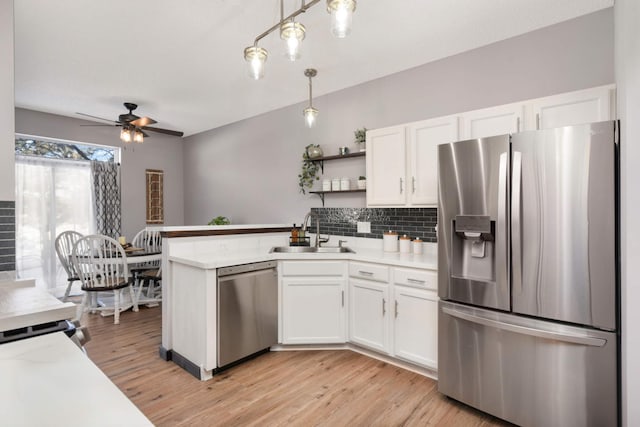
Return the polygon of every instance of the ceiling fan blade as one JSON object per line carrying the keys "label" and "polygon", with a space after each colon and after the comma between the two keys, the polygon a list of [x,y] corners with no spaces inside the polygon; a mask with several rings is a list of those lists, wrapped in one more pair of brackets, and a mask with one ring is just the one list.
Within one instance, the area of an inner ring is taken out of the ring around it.
{"label": "ceiling fan blade", "polygon": [[120,122],[115,121],[108,119],[103,118],[91,115],[84,113],[76,112],[76,114],[101,120],[117,124],[120,124]]}
{"label": "ceiling fan blade", "polygon": [[157,123],[155,120],[148,117],[142,117],[137,119],[130,122],[130,124],[131,124],[137,127],[143,127]]}
{"label": "ceiling fan blade", "polygon": [[165,129],[152,127],[148,127],[144,126],[146,127],[142,127],[142,129],[159,133],[161,133],[174,136],[182,137],[184,134],[184,132]]}
{"label": "ceiling fan blade", "polygon": [[140,128],[139,130],[145,138],[149,137],[149,135],[142,130]]}

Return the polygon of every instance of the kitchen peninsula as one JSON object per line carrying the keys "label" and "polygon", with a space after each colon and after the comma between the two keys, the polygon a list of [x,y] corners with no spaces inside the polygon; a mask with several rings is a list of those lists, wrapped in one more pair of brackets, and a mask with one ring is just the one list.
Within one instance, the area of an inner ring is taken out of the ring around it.
{"label": "kitchen peninsula", "polygon": [[[435,244],[425,243],[423,253],[418,255],[383,251],[382,240],[339,236],[331,236],[326,246],[337,246],[340,238],[353,253],[270,253],[272,247],[289,245],[290,226],[276,224],[256,225],[173,227],[153,227],[163,235],[163,308],[161,357],[175,362],[202,380],[211,378],[217,366],[217,268],[275,260],[278,264],[278,344],[277,350],[303,347],[352,349],[405,367],[435,378],[437,369],[435,340],[437,327],[436,304],[436,267]],[[318,315],[333,317],[334,334],[315,333],[326,324],[322,319],[305,318],[313,315],[313,308],[322,307],[323,303],[329,304]],[[419,349],[405,348],[403,343],[412,341],[420,333],[430,342],[419,341]],[[370,326],[360,329],[359,325],[372,320],[380,327],[372,332]],[[428,304],[429,309],[417,308],[416,304]],[[375,312],[376,319],[366,317]],[[310,299],[312,307],[305,308]],[[375,311],[369,304],[376,303]]]}

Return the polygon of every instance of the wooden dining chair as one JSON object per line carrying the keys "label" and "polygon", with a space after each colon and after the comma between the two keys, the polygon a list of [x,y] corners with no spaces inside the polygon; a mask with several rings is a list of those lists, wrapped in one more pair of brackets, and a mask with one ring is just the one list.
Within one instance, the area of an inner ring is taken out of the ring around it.
{"label": "wooden dining chair", "polygon": [[[83,311],[96,311],[113,310],[114,316],[114,324],[119,324],[120,312],[130,307],[123,304],[123,292],[128,289],[134,311],[138,311],[137,299],[133,289],[133,281],[129,274],[126,253],[120,244],[115,240],[107,236],[99,235],[89,235],[78,240],[73,250],[72,259],[82,284],[82,289],[85,293],[82,304]],[[97,298],[91,298],[90,294],[113,291],[114,301],[113,307],[100,306],[97,302]]]}
{"label": "wooden dining chair", "polygon": [[[161,284],[162,278],[160,261],[156,261],[136,265],[132,270],[136,283],[136,295],[139,301],[142,296],[143,290],[146,287],[146,299],[156,302],[161,299]],[[136,234],[132,241],[133,247],[141,248],[148,252],[162,252],[162,239],[159,231],[153,231],[145,228]]]}
{"label": "wooden dining chair", "polygon": [[73,283],[80,280],[71,259],[73,248],[78,240],[84,236],[80,233],[75,231],[65,231],[58,235],[55,240],[55,249],[59,260],[64,269],[67,274],[67,285],[63,299],[63,301],[67,301],[72,287]]}

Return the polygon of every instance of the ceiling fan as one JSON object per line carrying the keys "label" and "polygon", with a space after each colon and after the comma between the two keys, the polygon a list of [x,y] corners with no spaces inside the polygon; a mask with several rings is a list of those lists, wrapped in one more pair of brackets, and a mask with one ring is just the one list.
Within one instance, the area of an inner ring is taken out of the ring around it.
{"label": "ceiling fan", "polygon": [[136,103],[125,102],[124,106],[128,111],[128,113],[119,115],[117,120],[111,120],[83,113],[75,113],[80,115],[109,122],[113,124],[105,125],[82,125],[85,126],[111,126],[122,127],[120,138],[124,143],[133,142],[143,143],[144,138],[149,136],[143,131],[150,131],[169,135],[182,137],[184,132],[148,126],[158,122],[150,117],[140,117],[132,113],[138,107]]}

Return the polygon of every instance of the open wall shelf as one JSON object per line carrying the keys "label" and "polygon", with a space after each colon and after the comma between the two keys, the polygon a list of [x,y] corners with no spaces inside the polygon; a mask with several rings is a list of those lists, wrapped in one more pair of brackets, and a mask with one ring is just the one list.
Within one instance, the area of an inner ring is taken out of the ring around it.
{"label": "open wall shelf", "polygon": [[351,189],[353,190],[349,190],[327,191],[309,191],[309,193],[318,195],[322,201],[322,204],[324,208],[325,202],[325,195],[328,194],[350,193],[356,193],[360,192],[362,193],[366,192],[366,189]]}
{"label": "open wall shelf", "polygon": [[362,157],[366,155],[366,151],[361,151],[363,152],[359,152],[349,153],[344,155],[340,155],[324,156],[316,158],[308,159],[313,162],[320,162],[320,166],[323,174],[324,172],[324,161],[328,161],[347,158]]}

